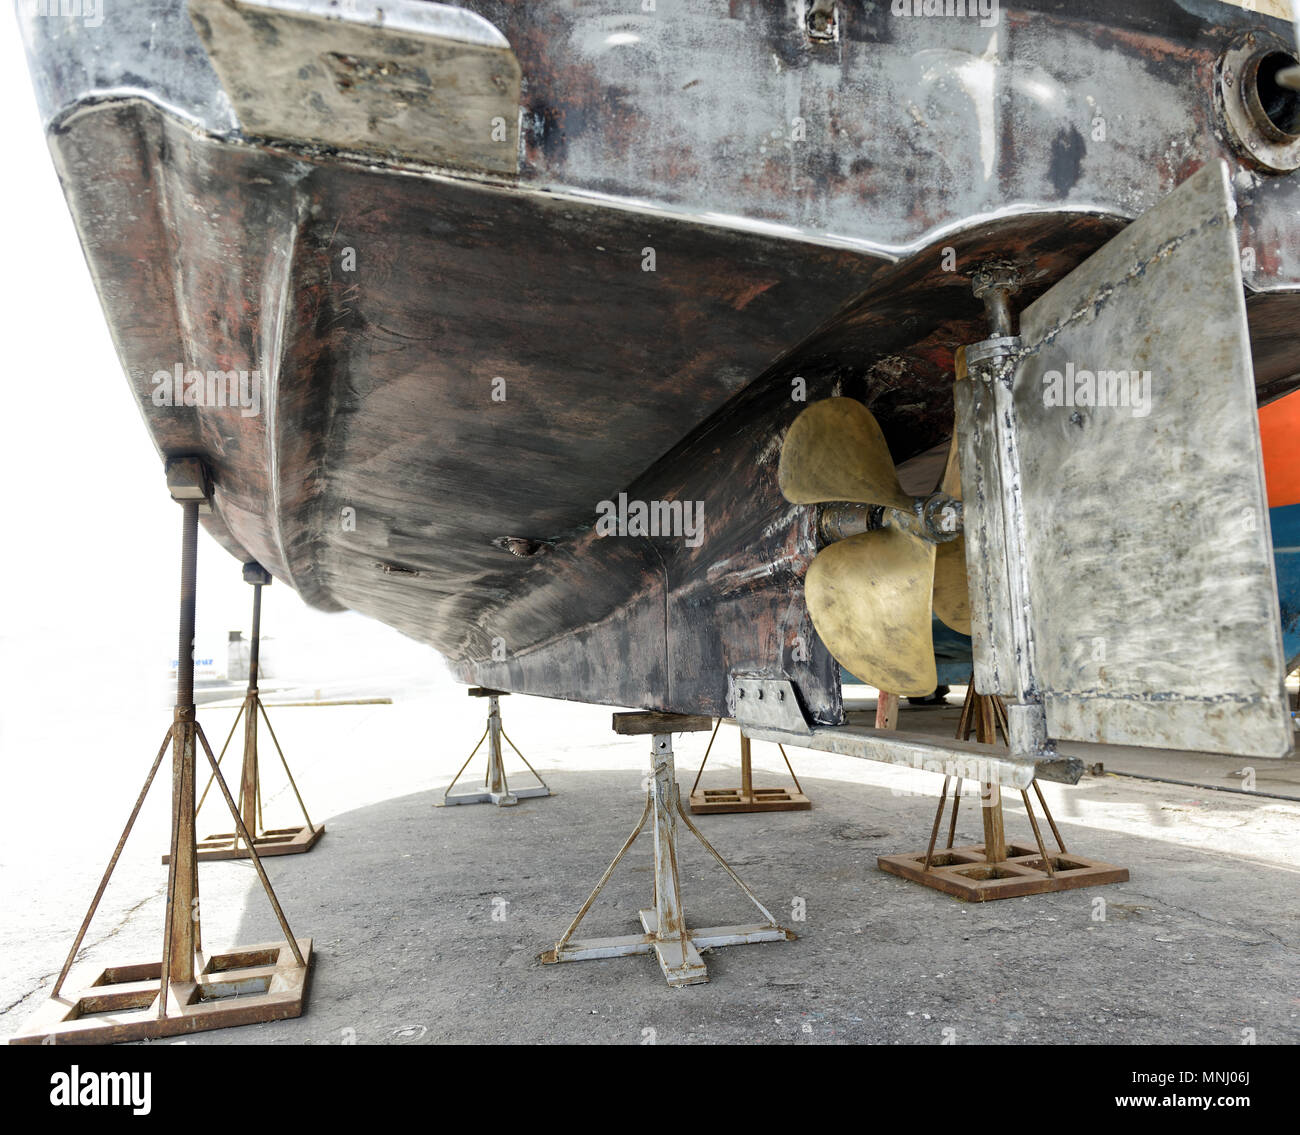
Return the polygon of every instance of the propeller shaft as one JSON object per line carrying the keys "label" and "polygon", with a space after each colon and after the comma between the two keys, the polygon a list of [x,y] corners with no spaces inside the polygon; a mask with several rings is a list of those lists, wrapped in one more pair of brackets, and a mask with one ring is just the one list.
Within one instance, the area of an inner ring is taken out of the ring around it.
{"label": "propeller shaft", "polygon": [[890,527],[907,532],[930,544],[942,544],[956,539],[963,534],[963,503],[940,490],[925,497],[915,498],[912,509],[908,510],[886,506],[836,502],[822,506],[818,520],[819,534],[824,544],[829,544],[864,533]]}

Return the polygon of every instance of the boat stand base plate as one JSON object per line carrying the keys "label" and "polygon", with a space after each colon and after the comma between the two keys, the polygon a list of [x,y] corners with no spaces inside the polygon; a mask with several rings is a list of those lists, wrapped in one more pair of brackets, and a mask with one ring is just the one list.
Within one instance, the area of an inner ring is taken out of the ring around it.
{"label": "boat stand base plate", "polygon": [[878,866],[881,870],[941,891],[965,901],[978,902],[1075,889],[1088,886],[1127,882],[1130,878],[1128,869],[1070,853],[1058,852],[1049,855],[1054,874],[1048,875],[1043,868],[1042,855],[1037,848],[1018,844],[1008,844],[1006,859],[995,863],[987,862],[982,844],[936,851],[931,857],[929,870],[924,869],[925,852],[878,857]]}
{"label": "boat stand base plate", "polygon": [[[307,825],[277,829],[269,829],[253,840],[259,857],[304,853],[311,850],[325,832],[325,824],[313,826]],[[221,833],[207,836],[196,844],[196,856],[199,862],[249,858],[248,850],[242,840],[236,841],[236,833]],[[164,853],[160,861],[165,865],[169,862],[170,856]]]}
{"label": "boat stand base plate", "polygon": [[311,938],[296,939],[305,964],[299,967],[286,941],[241,947],[207,958],[195,982],[172,982],[164,1016],[156,1014],[162,962],[104,968],[90,983],[50,999],[9,1044],[103,1044],[161,1038],[212,1029],[294,1018],[304,1012],[311,961]]}
{"label": "boat stand base plate", "polygon": [[710,979],[700,951],[731,945],[793,940],[796,936],[782,927],[768,924],[738,925],[687,930],[684,958],[681,939],[676,936],[661,939],[657,936],[658,918],[655,910],[645,909],[638,912],[645,934],[569,941],[561,950],[550,950],[539,956],[543,964],[601,959],[655,953],[668,985],[679,986],[705,983]]}
{"label": "boat stand base plate", "polygon": [[812,807],[811,799],[800,792],[778,788],[756,788],[746,795],[741,788],[705,789],[691,793],[688,806],[693,814],[711,814],[808,810]]}
{"label": "boat stand base plate", "polygon": [[447,796],[435,803],[435,807],[487,803],[491,803],[502,807],[515,805],[522,799],[550,796],[554,794],[546,786],[535,786],[519,789],[513,788],[505,792],[496,792],[486,789]]}

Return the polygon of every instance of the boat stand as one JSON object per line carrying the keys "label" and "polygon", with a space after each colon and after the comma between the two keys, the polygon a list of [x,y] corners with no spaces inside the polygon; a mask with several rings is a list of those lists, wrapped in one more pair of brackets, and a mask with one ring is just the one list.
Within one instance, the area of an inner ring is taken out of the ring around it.
{"label": "boat stand", "polygon": [[[1068,853],[1037,779],[1030,782],[1060,852],[1048,854],[1027,788],[1020,791],[1035,841],[1034,845],[1006,842],[1000,785],[981,783],[981,798],[984,841],[980,844],[953,848],[963,780],[957,776],[946,847],[937,853],[935,849],[952,777],[945,776],[926,852],[879,857],[878,868],[967,901],[977,902],[1129,881],[1128,869]],[[957,740],[968,741],[973,728],[978,742],[996,745],[999,731],[1005,744],[1007,736],[1006,708],[998,696],[976,694],[972,676],[957,730]]]}
{"label": "boat stand", "polygon": [[[508,696],[506,691],[475,687],[468,690],[469,697],[487,697],[489,707],[487,725],[483,734],[435,807],[469,804],[490,803],[500,806],[514,806],[520,799],[549,796],[554,794],[510,738],[505,733],[501,721],[499,697]],[[488,740],[488,759],[483,788],[477,791],[465,792],[452,796],[450,792],[485,741]],[[502,739],[506,741],[524,763],[537,781],[537,785],[512,790],[509,786],[503,762]]]}
{"label": "boat stand", "polygon": [[[500,699],[511,696],[505,689],[486,689],[476,685],[468,689],[469,698],[487,698],[487,726],[460,768],[434,807],[450,807],[456,803],[494,803],[499,807],[508,807],[534,796],[554,796],[539,773],[509,737],[500,721]],[[484,773],[484,787],[476,792],[461,792],[452,797],[451,790],[483,744],[487,741],[487,769]],[[538,783],[525,788],[511,788],[506,776],[506,763],[502,760],[502,737],[536,779]]]}
{"label": "boat stand", "polygon": [[751,739],[740,730],[741,782],[739,788],[699,789],[699,783],[723,719],[719,718],[714,728],[689,796],[689,807],[692,813],[703,814],[804,810],[811,809],[811,800],[804,794],[791,765],[783,745],[777,746],[785,762],[795,786],[794,791],[782,788],[755,788],[753,784],[751,757]]}
{"label": "boat stand", "polygon": [[[198,721],[193,696],[193,658],[198,514],[210,495],[208,472],[199,460],[191,458],[168,461],[167,478],[172,495],[184,507],[178,673],[174,716],[48,1000],[20,1032],[9,1040],[11,1044],[103,1043],[154,1038],[299,1016],[304,1009],[311,954],[311,938],[294,938],[254,846],[250,857],[283,933],[284,941],[257,944],[207,956],[202,951],[195,829],[195,753],[201,746],[242,839],[253,844]],[[66,979],[169,745],[172,752],[172,831],[161,960],[90,970],[89,979],[63,992]]]}
{"label": "boat stand", "polygon": [[[244,740],[239,799],[239,812],[259,854],[263,857],[308,852],[325,832],[325,825],[313,825],[260,697],[259,686],[260,625],[262,588],[271,584],[272,576],[258,563],[248,563],[243,566],[243,579],[254,587],[251,640],[249,650],[248,683],[246,694],[217,759],[218,768],[223,760],[240,720],[244,721]],[[263,824],[258,741],[258,718],[259,712],[269,733],[305,821],[302,826],[266,829]],[[197,855],[200,861],[249,858],[249,852],[238,831],[210,835],[199,841]],[[214,781],[211,775],[195,810],[201,810]],[[169,855],[163,855],[162,864],[169,863]]]}
{"label": "boat stand", "polygon": [[[717,947],[794,939],[797,935],[781,926],[691,822],[681,806],[680,791],[676,779],[671,733],[704,731],[713,725],[710,717],[645,712],[613,714],[614,731],[620,735],[651,736],[651,774],[641,818],[554,949],[539,956],[544,964],[609,958],[654,953],[669,986],[685,986],[709,981],[701,951]],[[689,930],[681,899],[677,849],[677,821],[678,817],[764,917],[762,923]],[[654,814],[654,883],[653,908],[638,911],[644,934],[573,941],[573,935],[620,862]]]}

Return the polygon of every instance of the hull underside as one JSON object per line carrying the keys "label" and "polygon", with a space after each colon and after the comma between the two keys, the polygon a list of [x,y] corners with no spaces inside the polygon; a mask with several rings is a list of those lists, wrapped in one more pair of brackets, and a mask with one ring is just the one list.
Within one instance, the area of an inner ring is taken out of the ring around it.
{"label": "hull underside", "polygon": [[[1128,197],[1150,201],[1222,149],[1200,101],[1157,113],[1150,133],[1061,175],[1059,146],[1021,127],[1019,160],[1045,183],[1033,192],[995,180],[964,200],[930,200],[912,153],[891,159],[911,198],[885,185],[884,154],[873,150],[869,192],[849,187],[838,170],[821,174],[826,212],[847,217],[851,198],[875,237],[903,237],[898,221],[912,209],[908,242],[833,239],[754,209],[749,224],[721,212],[748,205],[755,182],[679,176],[718,211],[634,200],[615,176],[580,193],[552,184],[547,171],[578,179],[591,138],[576,126],[599,95],[538,64],[541,15],[493,9],[551,114],[527,116],[518,180],[417,167],[218,130],[202,106],[183,116],[146,94],[78,95],[50,117],[49,140],[134,395],[161,454],[204,456],[216,482],[209,531],[239,558],[257,560],[319,608],[359,610],[438,650],[463,680],[508,690],[660,710],[727,715],[728,676],[755,672],[792,678],[812,723],[841,722],[839,668],[814,633],[801,584],[818,544],[810,510],[786,504],[775,483],[780,437],[805,404],[840,393],[866,402],[903,470],[952,436],[953,352],[987,333],[968,275],[950,268],[999,258],[1033,266],[1024,305],[1074,269],[1131,220],[1133,210],[1098,189],[1124,176],[1134,150],[1158,151],[1164,114],[1186,113],[1196,136],[1174,164],[1153,162]],[[1242,229],[1275,237],[1247,299],[1257,387],[1264,402],[1300,385],[1294,342],[1300,319],[1300,238],[1283,219],[1297,197],[1293,179],[1281,179],[1243,204]],[[1180,27],[1168,34],[1111,31],[1110,54],[1160,88],[1211,62],[1227,35]],[[597,509],[623,492],[632,501],[701,501],[699,538],[599,535]],[[158,374],[258,370],[261,406],[158,405]],[[1053,40],[1081,53],[1087,28],[1041,11],[1014,25],[1016,40],[1038,68]],[[759,42],[785,32],[756,16]],[[513,538],[536,552],[520,558],[504,544]]]}

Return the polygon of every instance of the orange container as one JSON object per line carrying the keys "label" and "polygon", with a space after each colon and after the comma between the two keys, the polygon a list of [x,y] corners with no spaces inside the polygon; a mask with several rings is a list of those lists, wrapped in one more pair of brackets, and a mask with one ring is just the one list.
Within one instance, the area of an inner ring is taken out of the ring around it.
{"label": "orange container", "polygon": [[1296,391],[1260,409],[1259,418],[1269,504],[1271,509],[1300,503],[1300,391]]}

